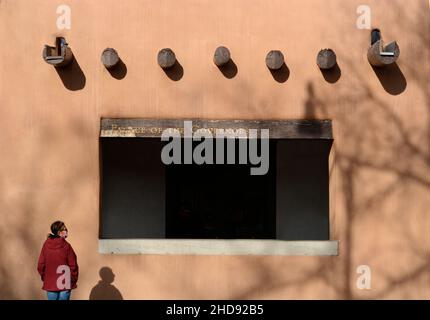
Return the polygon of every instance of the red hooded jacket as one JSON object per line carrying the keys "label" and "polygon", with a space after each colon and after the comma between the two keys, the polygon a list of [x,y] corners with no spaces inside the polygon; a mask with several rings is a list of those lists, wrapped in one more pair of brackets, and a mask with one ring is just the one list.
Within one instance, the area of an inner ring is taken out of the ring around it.
{"label": "red hooded jacket", "polygon": [[64,238],[59,237],[57,238],[48,238],[43,245],[38,262],[38,268],[37,268],[43,282],[43,286],[42,289],[48,291],[60,291],[67,290],[57,286],[57,281],[59,277],[64,277],[65,271],[57,268],[62,265],[68,266],[70,269],[70,279],[71,289],[76,289],[79,271],[76,255],[72,247]]}

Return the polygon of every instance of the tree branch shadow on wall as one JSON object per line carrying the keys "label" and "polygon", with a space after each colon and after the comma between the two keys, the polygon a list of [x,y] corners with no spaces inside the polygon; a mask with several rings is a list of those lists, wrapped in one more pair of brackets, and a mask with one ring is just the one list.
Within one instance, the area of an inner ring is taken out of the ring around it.
{"label": "tree branch shadow on wall", "polygon": [[[341,251],[339,257],[320,257],[314,267],[301,271],[302,275],[295,279],[283,280],[266,265],[263,259],[254,259],[251,267],[258,282],[231,298],[238,299],[254,298],[256,294],[275,292],[290,288],[300,289],[320,282],[324,283],[328,292],[334,292],[337,299],[359,299],[364,296],[370,299],[382,299],[392,296],[408,298],[419,298],[416,289],[420,287],[429,288],[430,264],[430,248],[429,244],[419,240],[424,234],[417,234],[417,220],[409,219],[401,207],[393,208],[404,219],[403,230],[412,229],[412,234],[399,236],[402,249],[412,256],[409,267],[404,271],[394,275],[384,273],[384,270],[374,270],[370,264],[372,275],[378,277],[380,286],[366,292],[365,295],[353,286],[358,276],[356,272],[357,248],[363,249],[358,240],[357,228],[361,219],[378,211],[379,207],[390,201],[390,197],[398,193],[402,194],[402,188],[409,187],[430,191],[430,85],[430,74],[420,61],[429,61],[430,32],[428,33],[428,20],[426,10],[422,10],[421,14],[404,20],[404,25],[400,26],[404,32],[416,35],[416,52],[408,54],[416,57],[416,61],[406,61],[402,67],[408,76],[408,81],[398,65],[394,64],[384,69],[373,69],[386,94],[393,96],[400,95],[406,90],[407,82],[413,82],[425,98],[423,105],[428,107],[422,114],[425,125],[417,129],[406,117],[398,115],[383,94],[375,93],[372,79],[367,78],[353,59],[349,59],[347,54],[341,58],[354,78],[354,84],[349,87],[347,92],[333,92],[328,89],[324,92],[316,92],[314,84],[309,80],[306,88],[307,96],[304,103],[304,119],[323,118],[335,118],[336,124],[339,128],[338,133],[344,140],[342,149],[337,148],[335,143],[332,150],[336,160],[339,180],[343,193],[343,224],[337,228]],[[394,177],[391,182],[385,183],[383,188],[369,195],[364,195],[360,184],[363,170],[370,170]],[[381,251],[373,252],[369,247],[369,256],[358,256],[364,263],[373,261],[371,257],[380,256],[390,252]],[[345,110],[359,110],[360,116],[350,117]],[[401,12],[404,6],[401,2],[393,3],[393,8]],[[314,293],[320,298],[324,293]],[[378,223],[378,217],[374,216],[375,223]],[[370,149],[374,153],[365,153]],[[395,268],[388,269],[393,272]]]}
{"label": "tree branch shadow on wall", "polygon": [[115,275],[111,268],[105,266],[100,269],[99,274],[101,279],[92,289],[90,293],[89,300],[123,300],[123,297],[120,291],[112,284],[115,279]]}
{"label": "tree branch shadow on wall", "polygon": [[[264,263],[264,259],[254,259],[252,267],[256,271],[259,282],[243,291],[238,297],[247,298],[259,290],[270,291],[322,281],[335,291],[339,298],[356,298],[350,283],[354,272],[352,262],[352,255],[355,245],[353,238],[355,218],[365,214],[365,208],[383,203],[385,199],[397,189],[397,183],[388,186],[386,190],[374,195],[365,201],[357,198],[356,191],[354,184],[361,168],[370,168],[393,173],[400,181],[411,181],[426,188],[430,188],[430,182],[427,175],[423,175],[420,170],[412,168],[407,165],[417,159],[429,166],[430,135],[430,101],[429,74],[418,69],[414,63],[402,67],[408,76],[408,80],[411,84],[410,75],[414,77],[414,81],[420,85],[428,109],[427,116],[428,122],[426,137],[418,146],[411,137],[412,131],[405,126],[404,119],[399,118],[397,114],[393,113],[392,109],[372,93],[365,85],[370,79],[358,79],[364,89],[363,100],[356,98],[356,94],[352,92],[334,99],[328,95],[321,96],[314,92],[311,104],[307,106],[309,115],[321,115],[331,116],[337,105],[349,103],[355,107],[360,108],[362,101],[373,101],[372,107],[381,112],[397,128],[399,135],[390,137],[391,146],[389,148],[394,156],[390,161],[378,162],[371,161],[360,155],[361,150],[359,146],[354,154],[345,154],[336,149],[336,156],[339,163],[339,173],[342,178],[345,190],[344,206],[347,210],[346,227],[340,233],[348,233],[351,237],[342,243],[342,256],[336,258],[326,257],[319,258],[317,266],[308,270],[304,270],[301,277],[293,280],[283,281],[270,271]],[[404,245],[417,254],[423,261],[395,277],[387,276],[387,285],[376,293],[368,296],[374,298],[384,298],[392,292],[420,280],[423,275],[429,274],[430,260],[425,244],[419,243],[413,239],[405,238]],[[34,213],[40,197],[36,192],[27,196],[27,201],[22,210],[26,223],[13,230],[13,234],[20,234],[19,240],[26,249],[25,253],[32,257],[38,255],[40,249],[41,239],[36,239],[29,234],[27,229],[30,224],[38,218]],[[12,298],[35,297],[39,295],[41,285],[27,284],[25,292],[17,292],[11,277],[12,271],[0,264],[0,298]],[[345,122],[344,127],[350,136],[351,142],[360,145],[360,137],[357,133],[363,132],[362,123]],[[35,161],[33,176],[30,185],[39,181],[41,176],[35,173],[41,172]],[[417,35],[421,37],[422,44],[429,46],[429,37],[428,28],[421,28],[427,34]],[[371,124],[364,130],[377,132],[380,128]],[[0,241],[0,255],[6,252],[5,242]],[[31,156],[36,159],[42,159],[48,155],[42,153]],[[45,141],[52,141],[52,132],[48,130]],[[34,261],[34,277],[38,276],[35,268],[37,261]],[[413,292],[404,294],[413,297]],[[413,28],[419,30],[419,24]],[[374,110],[368,110],[370,116]],[[339,281],[339,274],[343,275]],[[354,66],[354,61],[349,63]],[[339,264],[336,259],[341,259]],[[427,14],[427,10],[422,11]]]}
{"label": "tree branch shadow on wall", "polygon": [[[261,260],[254,260],[254,270],[259,270],[257,277],[260,281],[240,294],[233,297],[235,299],[246,299],[253,296],[257,292],[267,292],[281,290],[287,287],[302,287],[322,280],[340,299],[355,299],[359,298],[352,284],[357,276],[353,264],[356,236],[355,226],[357,221],[373,208],[384,203],[403,184],[410,181],[430,190],[430,180],[423,174],[410,168],[414,160],[426,163],[430,171],[429,152],[425,151],[414,143],[410,135],[411,131],[404,127],[403,119],[396,115],[384,102],[370,94],[364,98],[372,101],[371,106],[377,108],[368,110],[368,117],[362,117],[367,120],[372,112],[382,112],[386,118],[395,126],[395,132],[401,135],[390,136],[387,153],[392,156],[390,161],[373,161],[362,155],[361,148],[358,141],[363,130],[362,123],[345,122],[343,126],[347,132],[351,134],[350,144],[356,144],[357,148],[353,154],[346,153],[338,149],[334,150],[344,197],[343,202],[345,214],[345,222],[341,229],[341,254],[338,258],[326,257],[320,257],[316,266],[310,270],[304,271],[302,276],[294,280],[280,281],[267,267]],[[386,287],[369,294],[369,298],[386,298],[394,290],[419,280],[426,274],[430,274],[430,248],[410,239],[403,237],[411,251],[421,251],[415,256],[424,261],[409,270],[395,277],[385,275]],[[365,199],[358,196],[357,184],[362,169],[370,169],[393,174],[397,177],[382,189]],[[313,84],[309,83],[307,87],[308,95],[304,105],[305,118],[309,119],[321,117],[328,118],[334,105],[332,100],[319,96],[315,93]],[[349,103],[358,108],[362,107],[352,94],[350,98],[342,96],[342,103]],[[365,130],[373,132],[378,136],[378,126],[367,125]],[[397,150],[398,145],[403,146],[403,150]],[[400,151],[402,156],[396,157]]]}

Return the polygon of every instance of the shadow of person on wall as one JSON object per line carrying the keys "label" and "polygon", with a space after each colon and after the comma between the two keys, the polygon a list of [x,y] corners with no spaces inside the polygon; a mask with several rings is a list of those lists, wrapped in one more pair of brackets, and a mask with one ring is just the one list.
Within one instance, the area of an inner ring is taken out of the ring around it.
{"label": "shadow of person on wall", "polygon": [[97,285],[92,288],[89,298],[89,300],[123,300],[122,294],[112,283],[114,282],[115,276],[111,268],[107,267],[102,267],[99,272],[101,280],[97,284]]}

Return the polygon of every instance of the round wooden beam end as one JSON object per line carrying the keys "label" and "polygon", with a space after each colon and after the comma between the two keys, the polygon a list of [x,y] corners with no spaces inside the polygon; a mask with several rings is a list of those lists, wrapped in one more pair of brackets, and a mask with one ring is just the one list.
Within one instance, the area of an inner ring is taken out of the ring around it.
{"label": "round wooden beam end", "polygon": [[266,59],[266,64],[269,69],[274,70],[280,69],[284,63],[284,56],[281,51],[277,50],[272,50],[267,54]]}
{"label": "round wooden beam end", "polygon": [[368,49],[367,56],[369,62],[372,66],[377,67],[383,67],[390,64],[395,63],[398,58],[400,54],[400,49],[396,41],[391,44],[392,48],[388,52],[384,52],[384,50],[389,50],[383,46],[382,40],[378,40]]}
{"label": "round wooden beam end", "polygon": [[219,67],[220,67],[228,63],[230,59],[231,58],[229,49],[223,46],[219,46],[215,51],[213,60],[215,64]]}
{"label": "round wooden beam end", "polygon": [[176,61],[176,57],[174,52],[169,48],[163,48],[158,52],[157,61],[161,68],[163,68],[163,69],[172,67],[175,63]]}
{"label": "round wooden beam end", "polygon": [[102,53],[101,57],[101,61],[104,66],[109,69],[109,68],[113,68],[114,66],[118,64],[119,60],[119,56],[116,50],[112,48],[106,48]]}
{"label": "round wooden beam end", "polygon": [[335,52],[331,49],[323,49],[321,50],[320,50],[317,56],[317,64],[320,69],[330,69],[334,67],[335,66],[337,62],[336,60],[336,56]]}

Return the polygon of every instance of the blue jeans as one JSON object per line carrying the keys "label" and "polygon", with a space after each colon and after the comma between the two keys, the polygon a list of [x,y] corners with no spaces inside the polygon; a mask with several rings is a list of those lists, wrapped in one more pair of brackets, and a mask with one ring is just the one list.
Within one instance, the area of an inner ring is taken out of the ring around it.
{"label": "blue jeans", "polygon": [[65,291],[47,291],[47,294],[48,300],[70,300],[71,290],[67,290]]}

